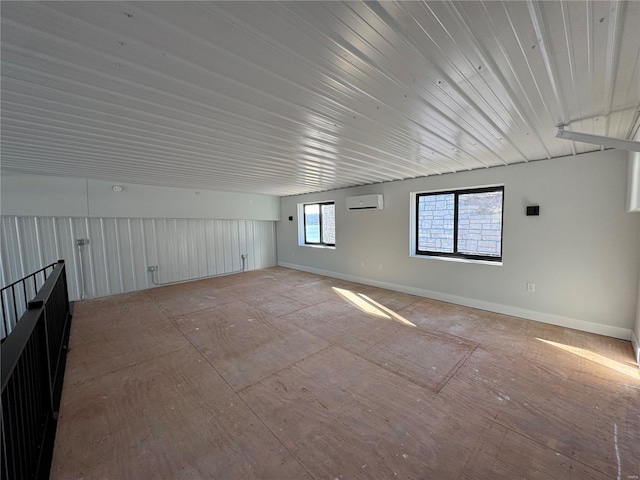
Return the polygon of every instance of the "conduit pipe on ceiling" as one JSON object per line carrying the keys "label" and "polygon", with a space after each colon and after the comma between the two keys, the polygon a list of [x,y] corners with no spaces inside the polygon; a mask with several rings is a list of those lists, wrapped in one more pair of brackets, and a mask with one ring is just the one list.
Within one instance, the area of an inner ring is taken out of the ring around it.
{"label": "conduit pipe on ceiling", "polygon": [[640,142],[631,140],[619,139],[615,138],[569,131],[565,130],[563,125],[558,127],[558,131],[555,137],[567,140],[593,144],[616,149],[631,151],[640,152]]}
{"label": "conduit pipe on ceiling", "polygon": [[222,273],[220,274],[195,277],[187,279],[169,282],[157,282],[155,277],[155,273],[159,268],[157,265],[148,267],[148,270],[151,274],[152,283],[157,286],[169,285],[204,279],[212,278],[245,272],[245,264],[247,257],[246,253],[241,255],[242,263],[242,269],[234,271]]}

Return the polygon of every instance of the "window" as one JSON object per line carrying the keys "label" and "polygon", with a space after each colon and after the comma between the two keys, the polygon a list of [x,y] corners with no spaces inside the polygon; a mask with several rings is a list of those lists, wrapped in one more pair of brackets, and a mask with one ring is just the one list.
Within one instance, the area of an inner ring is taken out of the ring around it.
{"label": "window", "polygon": [[303,219],[304,245],[312,245],[335,246],[335,202],[323,202],[325,203],[303,204]]}
{"label": "window", "polygon": [[503,186],[483,188],[416,194],[415,255],[422,255],[493,261],[500,262],[502,258]]}

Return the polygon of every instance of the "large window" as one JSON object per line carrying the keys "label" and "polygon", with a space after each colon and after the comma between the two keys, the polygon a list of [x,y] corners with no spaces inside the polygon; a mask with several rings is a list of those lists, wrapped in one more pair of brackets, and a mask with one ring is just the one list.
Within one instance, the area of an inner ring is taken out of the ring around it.
{"label": "large window", "polygon": [[335,202],[325,202],[321,203],[307,204],[303,205],[303,212],[304,244],[309,245],[316,245],[335,246]]}
{"label": "large window", "polygon": [[416,244],[415,255],[453,257],[478,260],[502,261],[502,240],[503,200],[504,186],[483,188],[416,194]]}

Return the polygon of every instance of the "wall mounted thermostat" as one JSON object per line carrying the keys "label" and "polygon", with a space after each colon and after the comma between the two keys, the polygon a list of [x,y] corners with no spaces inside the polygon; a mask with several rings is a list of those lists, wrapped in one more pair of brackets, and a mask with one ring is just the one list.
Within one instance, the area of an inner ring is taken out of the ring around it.
{"label": "wall mounted thermostat", "polygon": [[526,209],[526,215],[529,216],[539,216],[539,206],[537,205],[533,205],[531,206],[527,206]]}

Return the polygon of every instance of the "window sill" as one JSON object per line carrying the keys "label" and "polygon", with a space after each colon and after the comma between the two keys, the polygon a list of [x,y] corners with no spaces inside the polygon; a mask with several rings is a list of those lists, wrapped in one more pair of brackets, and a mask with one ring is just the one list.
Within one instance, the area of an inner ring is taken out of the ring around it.
{"label": "window sill", "polygon": [[313,248],[324,249],[335,250],[336,248],[335,246],[321,245],[301,244],[300,244],[297,246],[304,247]]}
{"label": "window sill", "polygon": [[448,257],[427,255],[418,255],[413,253],[409,255],[412,258],[416,258],[430,260],[436,260],[462,263],[477,264],[497,266],[502,266],[504,262],[500,261],[491,261],[485,260],[469,259],[452,257]]}

